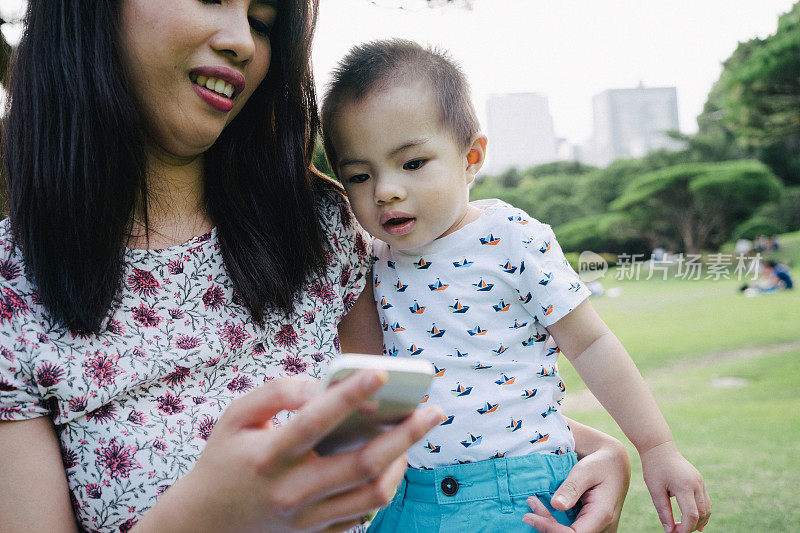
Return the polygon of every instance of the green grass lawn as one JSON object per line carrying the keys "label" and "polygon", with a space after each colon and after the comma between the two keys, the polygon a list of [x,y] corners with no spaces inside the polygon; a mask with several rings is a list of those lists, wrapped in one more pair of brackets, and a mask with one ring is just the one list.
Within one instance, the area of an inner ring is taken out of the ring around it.
{"label": "green grass lawn", "polygon": [[[800,501],[798,487],[800,480],[800,349],[750,360],[737,360],[712,365],[686,373],[677,372],[671,379],[660,378],[654,393],[671,427],[679,449],[703,474],[713,502],[713,517],[706,531],[733,533],[800,531]],[[620,532],[663,532],[642,478],[638,455],[604,410],[584,412],[569,412],[570,416],[616,436],[628,445],[633,469],[631,486],[625,505],[620,526]],[[741,378],[743,386],[731,388],[716,388],[711,384],[722,377]]]}
{"label": "green grass lawn", "polygon": [[[800,532],[800,348],[778,349],[777,344],[800,342],[800,289],[748,298],[738,291],[742,280],[680,280],[671,272],[667,279],[617,280],[613,268],[602,281],[607,291],[615,286],[622,290],[621,296],[593,298],[592,304],[628,350],[647,379],[671,427],[679,449],[703,474],[713,501],[713,515],[707,532]],[[638,456],[606,411],[569,411],[567,415],[615,435],[628,446],[634,473],[620,524],[620,532],[663,532],[643,481]],[[794,267],[795,278],[800,277],[800,232],[781,236],[782,249],[773,257]],[[563,359],[559,364],[570,394],[585,387],[568,362]]]}
{"label": "green grass lawn", "polygon": [[[710,353],[800,340],[800,290],[787,291],[750,298],[745,297],[738,289],[744,282],[736,280],[680,280],[670,276],[666,281],[654,278],[648,281],[616,280],[612,269],[603,282],[606,290],[615,287],[622,289],[622,295],[616,298],[604,296],[592,299],[592,305],[623,343],[642,373],[647,376],[649,371],[674,366]],[[560,368],[567,384],[574,390],[584,386],[568,363],[561,363]]]}

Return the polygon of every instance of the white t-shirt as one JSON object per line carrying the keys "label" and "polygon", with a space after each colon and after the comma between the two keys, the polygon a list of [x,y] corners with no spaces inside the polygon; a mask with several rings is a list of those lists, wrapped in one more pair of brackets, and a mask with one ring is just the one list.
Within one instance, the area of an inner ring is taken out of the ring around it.
{"label": "white t-shirt", "polygon": [[565,259],[550,227],[528,216],[525,212],[497,200],[473,203],[485,211],[476,221],[417,250],[397,251],[381,241],[375,240],[374,288],[384,333],[384,353],[391,356],[424,358],[434,363],[437,373],[426,402],[442,406],[448,418],[409,450],[409,465],[418,468],[428,468],[507,455],[514,456],[536,453],[564,453],[575,449],[571,432],[559,410],[565,390],[557,369],[558,348],[550,341],[546,328],[566,315],[591,294]]}

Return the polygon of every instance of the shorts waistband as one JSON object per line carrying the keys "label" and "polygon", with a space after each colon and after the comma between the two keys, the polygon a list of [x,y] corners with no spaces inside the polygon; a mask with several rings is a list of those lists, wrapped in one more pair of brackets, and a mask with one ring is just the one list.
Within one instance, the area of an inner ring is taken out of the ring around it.
{"label": "shorts waistband", "polygon": [[541,493],[551,493],[555,491],[577,461],[576,453],[570,452],[561,455],[545,454],[495,458],[489,460],[424,469],[408,468],[398,494],[402,498],[417,501],[442,504],[519,496]]}

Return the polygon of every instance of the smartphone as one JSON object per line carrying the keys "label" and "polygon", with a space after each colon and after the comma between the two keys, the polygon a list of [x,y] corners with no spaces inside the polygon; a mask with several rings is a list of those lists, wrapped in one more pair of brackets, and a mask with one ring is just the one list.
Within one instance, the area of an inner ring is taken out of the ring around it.
{"label": "smartphone", "polygon": [[433,364],[425,360],[374,355],[344,354],[333,361],[324,379],[324,387],[329,386],[360,370],[380,369],[386,372],[388,377],[387,382],[368,399],[377,403],[377,409],[368,412],[355,411],[314,447],[321,456],[344,452],[359,448],[381,433],[386,431],[412,414],[427,393],[433,378],[434,370]]}

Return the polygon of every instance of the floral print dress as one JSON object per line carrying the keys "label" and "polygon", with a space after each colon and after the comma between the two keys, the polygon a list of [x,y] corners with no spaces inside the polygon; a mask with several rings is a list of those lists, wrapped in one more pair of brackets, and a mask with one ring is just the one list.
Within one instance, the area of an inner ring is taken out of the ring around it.
{"label": "floral print dress", "polygon": [[337,325],[363,289],[370,264],[370,239],[355,221],[345,200],[334,192],[319,193],[317,208],[327,239],[325,276],[308,280],[290,318],[278,313],[261,328],[251,322],[224,267],[215,230],[183,244],[161,250],[127,249],[123,293],[99,335],[79,336],[52,322],[38,301],[35,289],[26,278],[21,254],[11,241],[8,219],[0,223],[0,420],[20,420],[49,415],[56,427],[73,505],[80,525],[87,531],[126,531],[155,503],[158,496],[192,468],[217,420],[233,399],[270,380],[284,376],[318,378],[330,359],[339,352]]}

